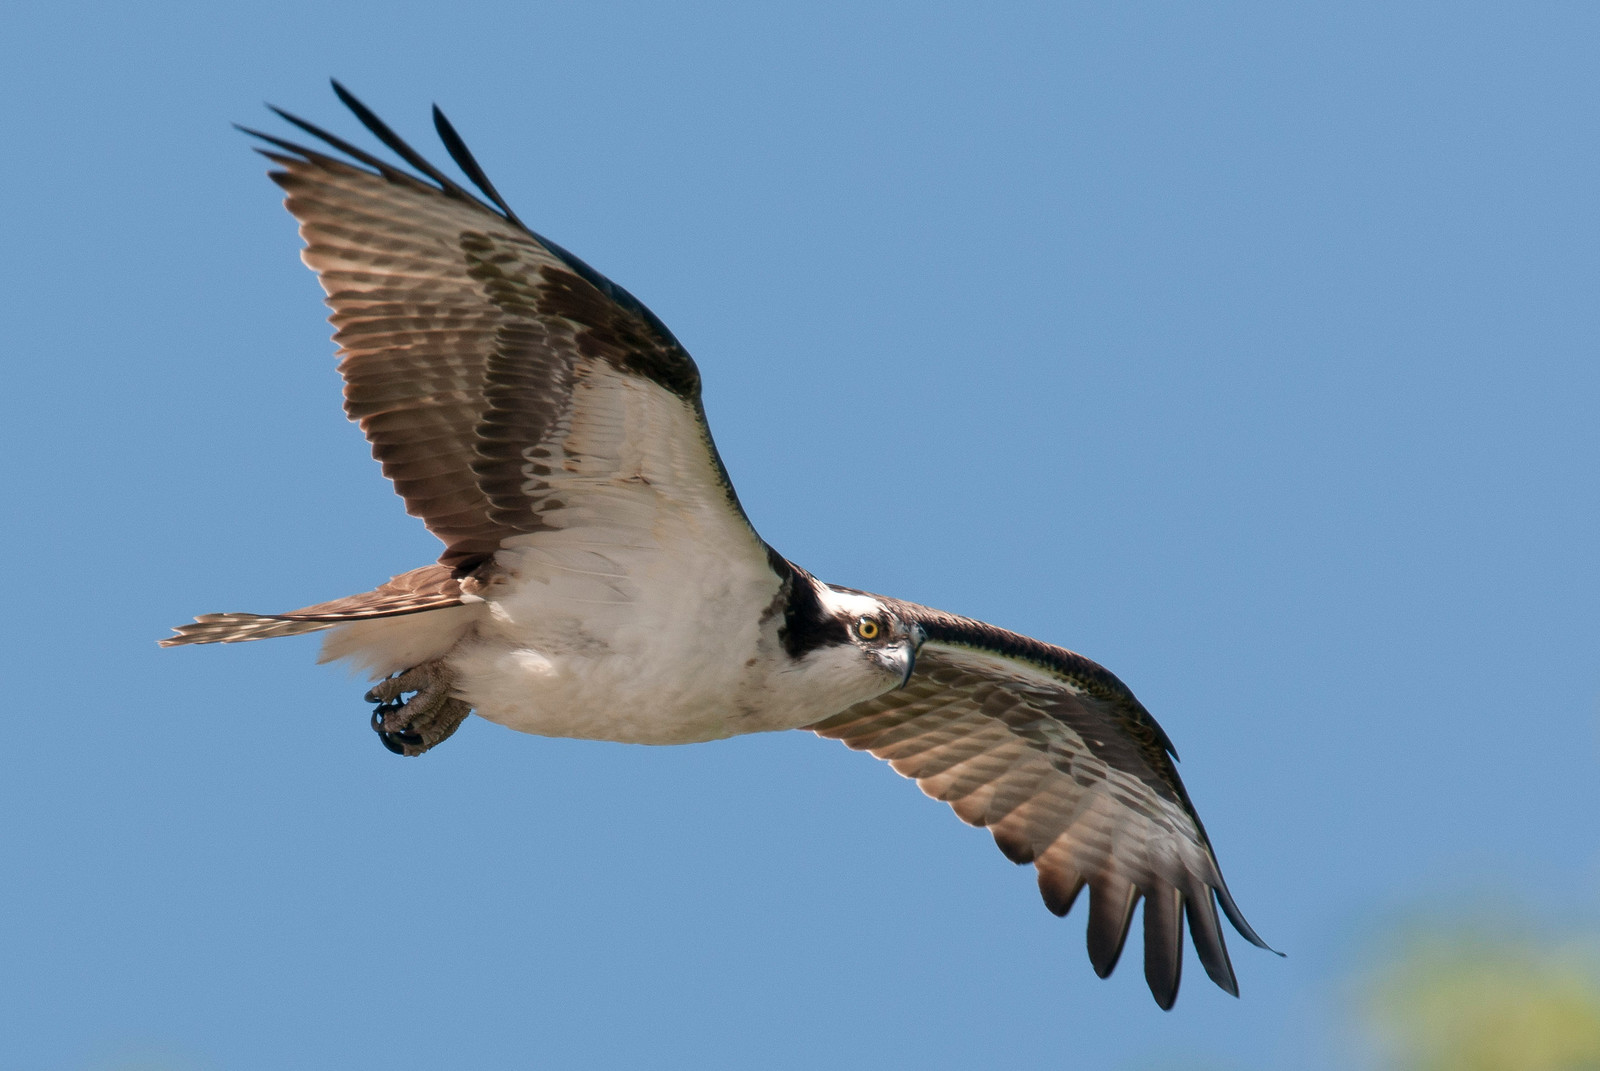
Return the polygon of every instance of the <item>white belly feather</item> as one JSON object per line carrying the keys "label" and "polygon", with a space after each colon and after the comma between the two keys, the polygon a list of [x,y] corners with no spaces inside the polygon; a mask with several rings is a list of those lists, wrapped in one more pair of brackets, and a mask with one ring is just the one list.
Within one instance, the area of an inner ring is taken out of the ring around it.
{"label": "white belly feather", "polygon": [[762,562],[761,572],[737,566],[707,548],[689,556],[652,547],[605,547],[568,541],[562,532],[525,537],[530,543],[502,556],[519,574],[491,604],[474,640],[463,644],[451,658],[461,695],[484,717],[521,731],[539,734],[665,744],[712,739],[745,732],[794,727],[813,719],[773,705],[762,672],[779,650],[775,634],[782,617],[757,627],[778,591],[778,581]]}

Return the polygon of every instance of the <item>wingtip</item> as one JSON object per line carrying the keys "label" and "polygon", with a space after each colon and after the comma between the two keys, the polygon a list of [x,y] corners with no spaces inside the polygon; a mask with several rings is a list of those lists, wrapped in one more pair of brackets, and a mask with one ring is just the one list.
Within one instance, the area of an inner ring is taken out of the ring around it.
{"label": "wingtip", "polygon": [[1185,944],[1183,895],[1177,887],[1153,891],[1144,898],[1143,922],[1144,938],[1144,973],[1147,984],[1157,1004],[1165,1011],[1172,1008],[1180,991]]}
{"label": "wingtip", "polygon": [[[257,129],[238,122],[235,122],[230,124],[234,129],[248,136],[263,140],[269,141],[273,140],[271,135]],[[277,111],[272,105],[266,105],[270,110]]]}
{"label": "wingtip", "polygon": [[338,99],[349,109],[365,122],[368,115],[376,119],[375,114],[352,92],[348,89],[336,78],[330,77],[329,82]]}
{"label": "wingtip", "polygon": [[432,106],[432,118],[435,131],[451,157],[459,168],[488,200],[507,220],[524,229],[528,230],[496,188],[439,105],[435,102]]}
{"label": "wingtip", "polygon": [[1092,967],[1101,979],[1109,978],[1116,966],[1126,942],[1135,907],[1141,897],[1140,890],[1130,882],[1119,887],[1114,882],[1090,883],[1089,919],[1086,933],[1088,954]]}
{"label": "wingtip", "polygon": [[1218,902],[1229,921],[1238,933],[1255,946],[1272,953],[1282,958],[1286,958],[1286,954],[1272,947],[1261,938],[1245,918],[1232,897],[1225,883],[1220,881],[1220,876],[1219,881],[1214,890]]}

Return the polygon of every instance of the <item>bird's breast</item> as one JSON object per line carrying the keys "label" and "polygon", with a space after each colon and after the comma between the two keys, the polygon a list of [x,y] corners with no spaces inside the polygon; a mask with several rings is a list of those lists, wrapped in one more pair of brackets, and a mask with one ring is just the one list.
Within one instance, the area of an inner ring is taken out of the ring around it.
{"label": "bird's breast", "polygon": [[656,744],[688,743],[759,731],[792,728],[815,719],[780,696],[782,662],[780,584],[753,535],[729,534],[657,511],[650,526],[586,527],[539,532],[512,540],[496,559],[502,576],[486,593],[487,610],[474,635],[451,654],[457,692],[488,720],[538,735]]}

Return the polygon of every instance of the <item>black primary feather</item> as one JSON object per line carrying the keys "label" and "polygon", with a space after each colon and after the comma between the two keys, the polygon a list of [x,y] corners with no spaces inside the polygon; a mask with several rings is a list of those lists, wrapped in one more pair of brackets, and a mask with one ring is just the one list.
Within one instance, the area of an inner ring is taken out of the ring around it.
{"label": "black primary feather", "polygon": [[508,220],[528,230],[492,183],[458,133],[436,103],[431,110],[436,131],[452,158],[466,175],[492,203],[498,207]]}

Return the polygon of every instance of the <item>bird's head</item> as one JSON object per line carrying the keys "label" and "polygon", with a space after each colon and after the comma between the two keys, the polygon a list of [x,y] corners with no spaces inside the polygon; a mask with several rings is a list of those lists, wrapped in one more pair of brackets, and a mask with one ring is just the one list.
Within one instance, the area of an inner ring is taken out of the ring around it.
{"label": "bird's head", "polygon": [[839,709],[906,684],[914,670],[917,653],[927,636],[921,626],[903,615],[892,603],[868,594],[824,584],[807,575],[797,576],[784,623],[784,645],[797,670],[818,681],[827,678],[827,690],[839,696]]}
{"label": "bird's head", "polygon": [[913,672],[917,653],[926,639],[926,633],[918,623],[908,621],[883,601],[872,596],[829,590],[837,604],[831,610],[844,627],[850,643],[871,668],[880,672],[897,687],[904,687]]}

